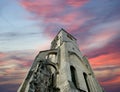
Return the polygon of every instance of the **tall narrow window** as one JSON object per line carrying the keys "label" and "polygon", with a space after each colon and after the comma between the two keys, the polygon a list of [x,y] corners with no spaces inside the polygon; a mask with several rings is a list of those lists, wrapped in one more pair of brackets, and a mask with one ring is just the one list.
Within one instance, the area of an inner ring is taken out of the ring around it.
{"label": "tall narrow window", "polygon": [[78,88],[77,80],[76,71],[74,67],[72,66],[70,66],[71,74],[71,78],[73,83],[76,88]]}
{"label": "tall narrow window", "polygon": [[87,75],[88,74],[84,73],[83,74],[86,84],[88,91],[89,92],[90,92],[89,84],[88,83]]}

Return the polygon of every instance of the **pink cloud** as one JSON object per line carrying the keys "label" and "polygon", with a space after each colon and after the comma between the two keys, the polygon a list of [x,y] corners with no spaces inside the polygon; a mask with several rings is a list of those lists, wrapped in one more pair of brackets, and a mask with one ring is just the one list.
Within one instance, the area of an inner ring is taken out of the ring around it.
{"label": "pink cloud", "polygon": [[108,28],[107,30],[105,29],[106,30],[96,31],[98,32],[91,34],[93,35],[88,36],[86,41],[84,41],[82,45],[80,47],[82,50],[91,51],[93,50],[102,48],[106,46],[114,40],[117,36],[119,32],[120,31],[112,31],[114,30],[110,28],[112,27]]}
{"label": "pink cloud", "polygon": [[6,57],[6,54],[1,52],[0,53],[0,58],[2,58]]}
{"label": "pink cloud", "polygon": [[22,82],[25,76],[31,65],[33,60],[34,60],[35,56],[34,58],[34,53],[31,51],[26,52],[28,51],[19,51],[15,52],[15,51],[13,52],[5,52],[3,53],[4,57],[0,59],[1,63],[0,61],[0,71],[1,69],[0,74],[0,85],[11,84],[17,84]]}
{"label": "pink cloud", "polygon": [[80,1],[76,0],[67,0],[67,3],[72,6],[77,7],[79,7],[83,5],[89,1],[90,0],[78,0]]}
{"label": "pink cloud", "polygon": [[81,10],[81,12],[75,10],[76,11],[69,11],[69,8],[73,8],[74,9],[74,7],[78,8],[82,6],[88,2],[90,1],[88,0],[84,0],[80,1],[74,0],[59,0],[61,1],[53,0],[43,0],[45,1],[37,0],[32,1],[30,0],[21,0],[21,5],[27,10],[35,15],[34,17],[36,17],[31,19],[38,19],[42,20],[43,24],[44,22],[45,28],[45,33],[48,34],[54,35],[54,31],[52,30],[56,29],[56,26],[61,28],[63,27],[67,29],[69,30],[67,31],[71,31],[75,30],[74,31],[80,27],[80,25],[81,25],[90,19],[92,17],[88,16],[83,18],[84,14]]}
{"label": "pink cloud", "polygon": [[108,86],[112,86],[114,87],[115,85],[119,85],[120,83],[119,77],[120,75],[120,62],[119,62],[120,60],[119,55],[120,53],[118,52],[114,53],[112,53],[102,54],[98,56],[90,58],[89,60],[92,67],[94,71],[97,78],[104,87],[106,86],[110,87]]}
{"label": "pink cloud", "polygon": [[37,0],[32,1],[28,0],[21,0],[21,5],[27,9],[27,10],[36,14],[37,15],[39,15],[39,17],[47,17],[51,15],[53,15],[53,13],[59,13],[60,11],[64,11],[63,10],[62,6],[57,3],[54,3],[58,1],[53,0],[43,0],[45,1]]}
{"label": "pink cloud", "polygon": [[[41,0],[43,1],[39,0],[33,0],[35,1],[27,0],[21,0],[21,2],[22,6],[26,8],[27,10],[32,11],[33,11],[39,14],[39,13],[44,14],[50,14],[51,11],[51,15],[53,13],[55,13],[57,12],[58,9],[58,11],[62,9],[63,12],[63,8],[64,10],[66,6],[82,7],[80,6],[82,6],[90,0],[81,0],[83,1],[79,0],[81,1],[75,0],[63,0],[59,1],[55,0],[43,0],[45,1]],[[37,11],[38,9],[39,11],[40,12]]]}
{"label": "pink cloud", "polygon": [[45,19],[46,24],[47,22],[58,23],[65,24],[63,25],[69,24],[73,22],[77,19],[78,15],[81,15],[77,12],[72,12],[74,13],[63,14],[65,15],[54,17],[50,17],[49,19],[49,17]]}
{"label": "pink cloud", "polygon": [[120,60],[119,55],[120,53],[111,53],[109,54],[101,55],[97,57],[91,58],[89,60],[93,68],[100,67],[98,66],[103,66],[116,65],[120,65],[120,61],[119,63]]}
{"label": "pink cloud", "polygon": [[118,85],[120,84],[120,76],[114,76],[116,77],[112,77],[114,78],[108,81],[101,82],[102,85],[106,86],[111,85],[111,86]]}

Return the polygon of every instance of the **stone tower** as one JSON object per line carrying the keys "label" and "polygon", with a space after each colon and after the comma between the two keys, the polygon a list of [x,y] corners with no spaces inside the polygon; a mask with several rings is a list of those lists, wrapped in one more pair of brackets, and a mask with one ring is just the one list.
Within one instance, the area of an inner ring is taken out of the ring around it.
{"label": "stone tower", "polygon": [[29,72],[24,81],[20,87],[18,91],[19,92],[104,92],[102,88],[97,81],[92,70],[88,61],[86,57],[82,55],[77,45],[76,40],[72,35],[68,33],[63,29],[61,29],[61,30],[52,42],[50,50],[42,51],[40,51],[38,55],[37,55]]}

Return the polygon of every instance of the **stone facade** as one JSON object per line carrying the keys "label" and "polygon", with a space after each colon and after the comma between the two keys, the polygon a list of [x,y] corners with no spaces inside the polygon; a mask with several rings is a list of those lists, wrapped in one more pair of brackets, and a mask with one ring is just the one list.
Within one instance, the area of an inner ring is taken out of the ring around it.
{"label": "stone facade", "polygon": [[50,50],[42,51],[37,55],[33,64],[28,74],[23,83],[20,87],[18,91],[19,92],[104,92],[102,88],[99,84],[95,77],[93,72],[87,59],[85,56],[83,56],[79,49],[77,45],[76,40],[72,35],[68,33],[63,29],[61,29],[61,30],[52,42],[51,44],[51,48]]}

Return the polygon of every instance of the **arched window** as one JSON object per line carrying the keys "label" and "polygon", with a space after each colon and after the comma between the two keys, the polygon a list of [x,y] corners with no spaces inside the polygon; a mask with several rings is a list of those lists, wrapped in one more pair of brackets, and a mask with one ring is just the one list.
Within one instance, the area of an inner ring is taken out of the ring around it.
{"label": "arched window", "polygon": [[57,53],[50,53],[48,56],[48,58],[51,62],[56,63],[57,63]]}
{"label": "arched window", "polygon": [[90,92],[90,90],[88,82],[87,74],[85,73],[83,73],[83,74],[85,81],[87,88],[88,92]]}
{"label": "arched window", "polygon": [[75,87],[78,88],[78,85],[77,80],[78,82],[77,78],[77,74],[75,68],[72,66],[70,66],[71,75],[71,79]]}

